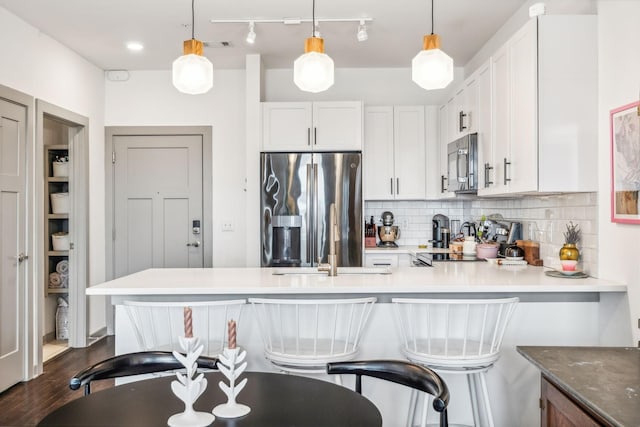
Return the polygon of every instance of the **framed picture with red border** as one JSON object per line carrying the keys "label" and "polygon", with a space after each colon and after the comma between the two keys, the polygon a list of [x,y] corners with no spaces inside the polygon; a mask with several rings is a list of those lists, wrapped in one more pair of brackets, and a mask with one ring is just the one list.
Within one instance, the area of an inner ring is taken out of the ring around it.
{"label": "framed picture with red border", "polygon": [[610,115],[611,149],[611,222],[640,224],[639,200],[640,184],[640,101],[611,110]]}

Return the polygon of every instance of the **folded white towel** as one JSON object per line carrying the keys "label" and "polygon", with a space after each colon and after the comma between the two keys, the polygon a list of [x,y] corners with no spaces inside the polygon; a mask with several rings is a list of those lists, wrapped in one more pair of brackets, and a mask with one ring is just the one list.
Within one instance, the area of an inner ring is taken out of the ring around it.
{"label": "folded white towel", "polygon": [[54,288],[56,288],[61,287],[62,283],[62,279],[59,273],[55,272],[51,272],[49,276],[49,287]]}
{"label": "folded white towel", "polygon": [[56,266],[56,272],[60,274],[68,274],[69,266],[68,260],[63,260],[59,262],[58,262]]}

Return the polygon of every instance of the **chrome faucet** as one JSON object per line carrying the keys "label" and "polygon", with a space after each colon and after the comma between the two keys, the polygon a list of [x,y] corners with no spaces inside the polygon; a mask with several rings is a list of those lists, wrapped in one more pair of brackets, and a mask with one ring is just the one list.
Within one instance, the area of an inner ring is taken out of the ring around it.
{"label": "chrome faucet", "polygon": [[337,265],[336,244],[340,239],[337,221],[337,211],[335,203],[332,203],[329,208],[330,210],[330,242],[328,258],[328,263],[320,263],[320,258],[319,260],[318,271],[326,271],[329,276],[337,276]]}

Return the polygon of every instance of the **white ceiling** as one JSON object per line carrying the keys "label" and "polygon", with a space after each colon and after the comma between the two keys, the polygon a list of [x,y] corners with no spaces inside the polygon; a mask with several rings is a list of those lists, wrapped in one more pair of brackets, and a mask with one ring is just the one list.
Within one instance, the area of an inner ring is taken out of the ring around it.
{"label": "white ceiling", "polygon": [[[182,41],[191,38],[191,0],[0,0],[1,6],[75,51],[102,69],[170,69],[172,61],[182,53]],[[325,41],[325,50],[334,60],[337,67],[408,67],[412,58],[422,48],[422,36],[431,32],[430,0],[316,0],[316,18],[373,18],[368,27],[369,41],[359,43],[356,39],[357,23],[321,23],[319,29]],[[231,1],[195,0],[195,37],[206,42],[230,41],[231,48],[207,47],[204,52],[217,68],[243,68],[246,53],[261,53],[265,68],[291,68],[296,57],[303,53],[304,39],[311,35],[311,25],[256,24],[257,41],[252,47],[244,41],[248,28],[246,24],[213,24],[209,20],[311,18],[311,0],[235,0]],[[479,49],[527,0],[435,0],[435,32],[441,36],[443,50],[453,58],[456,66],[464,66]],[[146,47],[140,52],[129,52],[124,46],[129,41],[139,41]]]}

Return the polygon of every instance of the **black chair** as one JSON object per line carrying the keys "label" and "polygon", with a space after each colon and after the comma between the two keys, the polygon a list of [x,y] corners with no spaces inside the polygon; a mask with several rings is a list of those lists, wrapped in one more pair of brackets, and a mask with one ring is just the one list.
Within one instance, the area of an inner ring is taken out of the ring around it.
{"label": "black chair", "polygon": [[448,427],[447,407],[449,402],[449,393],[447,385],[438,374],[426,367],[403,361],[387,360],[374,360],[370,361],[335,362],[327,364],[327,374],[356,374],[356,392],[362,394],[361,376],[367,376],[394,382],[429,394],[434,396],[433,406],[436,411],[440,413],[440,427]]}
{"label": "black chair", "polygon": [[[85,386],[84,395],[90,394],[90,385],[91,381],[123,377],[133,375],[146,374],[174,370],[184,368],[184,366],[175,358],[171,352],[163,351],[150,351],[144,352],[131,353],[119,355],[99,362],[83,370],[70,379],[69,386],[73,391]],[[201,356],[197,360],[198,367],[205,369],[217,370],[217,358]]]}

